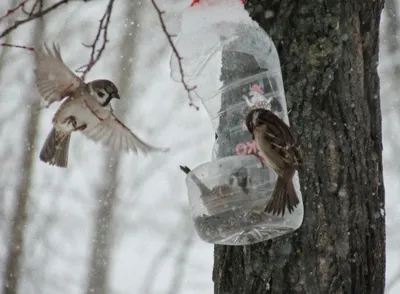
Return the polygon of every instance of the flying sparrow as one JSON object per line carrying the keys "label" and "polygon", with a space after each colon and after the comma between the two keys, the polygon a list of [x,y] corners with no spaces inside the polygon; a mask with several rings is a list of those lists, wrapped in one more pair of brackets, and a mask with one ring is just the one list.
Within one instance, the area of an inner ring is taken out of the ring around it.
{"label": "flying sparrow", "polygon": [[299,202],[292,181],[295,171],[302,165],[303,161],[301,150],[291,130],[287,124],[271,111],[262,108],[258,108],[250,111],[246,117],[245,121],[247,128],[252,135],[261,156],[265,161],[267,165],[277,173],[278,177],[272,196],[265,209],[266,212],[284,216],[286,207],[290,214]]}
{"label": "flying sparrow", "polygon": [[[248,174],[246,168],[240,168],[233,171],[228,180],[228,184],[218,185],[211,189],[206,186],[195,174],[190,174],[193,181],[198,187],[200,189],[201,195],[200,197],[209,214],[212,215],[223,212],[224,210],[228,210],[230,208],[234,209],[233,205],[229,203],[231,197],[238,198],[242,198],[250,192],[247,187],[248,181]],[[180,169],[187,174],[189,174],[191,170],[186,166],[180,166]],[[221,208],[222,205],[223,211]]]}
{"label": "flying sparrow", "polygon": [[45,45],[43,49],[35,52],[35,64],[36,86],[40,95],[47,103],[47,107],[54,102],[62,100],[67,97],[55,114],[52,121],[53,127],[44,143],[40,153],[40,159],[48,164],[66,168],[68,161],[68,152],[71,134],[75,131],[79,131],[92,140],[100,142],[113,149],[137,152],[140,148],[144,153],[155,151],[167,151],[167,149],[154,147],[144,142],[138,137],[114,115],[110,102],[113,98],[120,99],[117,88],[110,80],[95,80],[86,84],[66,66],[61,56],[59,47],[54,44],[52,49]]}

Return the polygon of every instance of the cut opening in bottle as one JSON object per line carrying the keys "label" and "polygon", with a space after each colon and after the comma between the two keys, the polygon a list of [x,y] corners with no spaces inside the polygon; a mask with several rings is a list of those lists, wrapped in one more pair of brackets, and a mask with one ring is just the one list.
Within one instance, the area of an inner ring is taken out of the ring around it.
{"label": "cut opening in bottle", "polygon": [[298,209],[284,217],[276,216],[265,213],[264,210],[274,188],[277,176],[272,170],[261,168],[261,162],[254,156],[233,156],[216,160],[199,166],[188,174],[186,181],[188,189],[190,208],[196,231],[204,241],[217,244],[238,245],[251,244],[275,237],[296,229],[300,226],[302,219],[302,211]]}

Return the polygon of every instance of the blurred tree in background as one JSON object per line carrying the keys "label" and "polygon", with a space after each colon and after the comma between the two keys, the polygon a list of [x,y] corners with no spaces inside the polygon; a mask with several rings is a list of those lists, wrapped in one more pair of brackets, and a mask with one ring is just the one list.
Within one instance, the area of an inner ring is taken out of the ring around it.
{"label": "blurred tree in background", "polygon": [[[202,151],[210,140],[194,145],[193,136],[205,134],[206,127],[198,124],[187,110],[187,100],[176,90],[180,87],[168,79],[167,65],[170,52],[160,27],[158,18],[150,3],[111,0],[77,1],[12,0],[0,2],[0,84],[3,89],[1,97],[0,139],[5,143],[0,145],[0,155],[3,172],[0,176],[2,200],[0,208],[0,225],[1,293],[123,293],[142,292],[188,293],[185,288],[204,293],[204,288],[210,288],[211,257],[205,266],[204,258],[195,256],[191,248],[198,246],[210,254],[210,246],[205,247],[194,234],[186,204],[186,189],[183,177],[178,167],[179,163],[195,159],[200,162],[207,158],[208,152]],[[33,50],[45,43],[59,43],[63,59],[72,70],[81,69],[77,74],[87,74],[86,80],[97,78],[108,78],[118,84],[122,99],[113,105],[117,115],[141,137],[155,145],[170,146],[176,142],[175,151],[165,155],[117,154],[76,134],[72,139],[70,151],[70,166],[66,169],[58,169],[41,163],[38,158],[38,152],[49,129],[54,112],[58,105],[39,111],[39,99],[34,83]],[[193,134],[184,132],[177,138],[176,121],[170,118],[175,118],[183,128],[192,128]],[[190,271],[193,276],[188,284],[187,276]],[[175,19],[173,13],[165,19]],[[171,93],[167,100],[164,93]],[[174,9],[175,2],[168,4]]]}
{"label": "blurred tree in background", "polygon": [[[0,2],[0,65],[1,110],[0,125],[0,158],[3,172],[0,176],[1,201],[0,209],[1,293],[145,293],[209,293],[211,288],[209,246],[195,238],[187,207],[186,188],[178,164],[196,165],[210,159],[213,135],[211,126],[197,122],[209,120],[203,108],[193,116],[180,85],[167,84],[170,49],[160,27],[158,16],[149,2],[104,0],[79,1],[9,0]],[[382,142],[379,79],[377,75],[379,28],[383,0],[369,1],[330,1],[248,0],[246,6],[251,15],[271,36],[280,55],[291,124],[302,140],[306,161],[305,170],[300,174],[305,213],[303,226],[293,234],[260,244],[242,247],[215,246],[214,293],[383,293],[385,282],[385,207],[382,171]],[[99,46],[105,41],[99,20],[107,21],[106,10],[113,7],[104,53],[89,75],[115,80],[124,96],[115,110],[146,137],[158,138],[159,142],[174,142],[176,153],[163,157],[119,156],[76,136],[71,145],[71,168],[62,171],[40,164],[37,158],[38,151],[49,129],[53,111],[36,111],[37,101],[33,81],[31,51],[5,47],[9,44],[38,47],[43,42],[60,42],[64,59],[72,69],[90,63],[91,48],[85,48],[81,43],[90,44],[99,31]],[[392,177],[393,186],[397,183],[400,166],[397,162],[399,117],[398,78],[399,72],[398,1],[386,0],[386,20],[381,30],[386,58],[381,60],[385,81],[382,91],[383,116],[386,120],[386,150],[385,180]],[[393,217],[386,228],[392,256],[399,256],[396,217],[400,208],[398,199],[392,201],[386,212]],[[166,1],[157,1],[169,19],[168,10],[182,11],[190,1]],[[388,281],[387,292],[397,293],[400,272],[397,264]],[[390,187],[393,196],[400,190]]]}
{"label": "blurred tree in background", "polygon": [[387,274],[386,293],[398,293],[400,288],[400,268],[397,261],[399,260],[400,256],[399,246],[400,236],[398,229],[400,222],[398,218],[399,202],[398,176],[400,173],[400,165],[397,159],[400,149],[398,134],[400,126],[400,98],[398,94],[400,82],[400,64],[399,51],[400,47],[399,38],[400,31],[399,6],[399,1],[395,0],[385,0],[385,7],[382,20],[380,40],[381,40],[379,69],[381,80],[381,94],[383,125],[384,151],[384,175],[386,191],[386,211],[387,219],[386,224],[387,244],[386,248],[387,252]]}
{"label": "blurred tree in background", "polygon": [[[18,292],[20,277],[21,266],[23,263],[23,254],[25,229],[28,221],[28,201],[30,197],[32,175],[34,167],[35,150],[34,146],[38,136],[39,116],[38,108],[40,104],[32,100],[29,104],[26,110],[27,116],[25,123],[23,137],[23,143],[26,147],[25,151],[21,156],[19,181],[16,184],[16,203],[11,222],[10,238],[6,263],[4,272],[3,283],[3,294],[13,294]],[[39,19],[32,30],[32,40],[36,46],[40,46],[39,42],[42,38],[43,30],[43,21]],[[19,4],[16,0],[14,4]],[[29,91],[27,88],[25,91]]]}

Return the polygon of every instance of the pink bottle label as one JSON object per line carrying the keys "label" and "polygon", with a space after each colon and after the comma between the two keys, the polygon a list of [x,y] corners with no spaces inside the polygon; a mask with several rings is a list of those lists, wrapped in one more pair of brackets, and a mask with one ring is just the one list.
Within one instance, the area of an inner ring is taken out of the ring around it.
{"label": "pink bottle label", "polygon": [[257,154],[258,152],[257,146],[256,145],[254,141],[250,141],[248,142],[236,144],[236,155],[244,155]]}

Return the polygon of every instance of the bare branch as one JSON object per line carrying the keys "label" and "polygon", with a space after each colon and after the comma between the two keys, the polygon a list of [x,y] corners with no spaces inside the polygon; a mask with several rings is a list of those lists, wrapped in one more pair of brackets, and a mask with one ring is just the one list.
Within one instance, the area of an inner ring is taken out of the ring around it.
{"label": "bare branch", "polygon": [[164,21],[163,14],[166,12],[161,10],[155,1],[156,0],[151,0],[152,3],[156,11],[157,11],[161,26],[164,33],[171,47],[173,52],[177,59],[178,64],[181,77],[181,82],[188,95],[189,99],[189,105],[195,107],[196,110],[199,110],[199,107],[194,104],[193,102],[192,91],[197,87],[195,86],[189,86],[186,81],[185,78],[182,62],[182,58],[177,49],[172,39],[172,38],[176,36],[169,33]]}
{"label": "bare branch", "polygon": [[17,6],[8,10],[7,10],[6,14],[1,17],[0,18],[0,22],[5,18],[17,11],[17,10],[21,8],[21,10],[24,10],[24,7],[27,2],[31,0],[25,0],[21,2],[17,5]]}
{"label": "bare branch", "polygon": [[[75,71],[82,74],[81,77],[84,80],[87,74],[96,63],[97,63],[105,49],[107,41],[109,41],[107,37],[108,29],[113,6],[115,0],[109,0],[106,10],[103,16],[100,20],[98,30],[94,40],[92,44],[88,45],[82,44],[86,47],[91,48],[91,52],[89,61],[87,64],[80,67]],[[97,47],[101,47],[98,50]],[[100,39],[101,36],[101,41]]]}
{"label": "bare branch", "polygon": [[[82,74],[81,76],[83,80],[94,65],[98,62],[104,51],[108,40],[108,29],[112,11],[115,0],[109,0],[106,10],[103,16],[100,20],[98,29],[92,44],[88,45],[82,44],[86,47],[91,48],[91,52],[89,62],[76,70],[78,72]],[[28,10],[26,9],[26,5],[30,0],[23,0],[16,6],[8,10],[4,16],[0,17],[0,21],[18,11],[22,11],[26,15],[25,19],[15,21],[15,22],[0,33],[0,39],[6,36],[21,25],[28,22],[41,17],[54,10],[61,5],[69,2],[73,0],[62,0],[43,10],[43,0],[34,0],[32,7]],[[7,43],[0,43],[0,46],[19,48],[34,51],[34,48],[26,46]],[[83,2],[88,2],[87,0]]]}
{"label": "bare branch", "polygon": [[[23,13],[29,16],[31,16],[34,12],[38,6],[41,7],[43,6],[43,0],[35,0],[35,1],[32,7],[28,13],[26,9],[25,10],[25,5],[29,0],[23,0],[15,7],[8,10],[7,11],[1,18],[0,16],[0,22],[4,19],[6,18],[20,9]],[[41,10],[41,8],[38,9]]]}
{"label": "bare branch", "polygon": [[[27,17],[21,20],[17,20],[13,24],[9,26],[4,30],[0,33],[0,39],[4,37],[20,26],[35,19],[39,18],[45,15],[54,10],[61,5],[68,3],[68,2],[72,0],[61,0],[43,10],[40,6],[41,6],[42,0],[35,0],[35,2],[30,12],[25,11],[24,6],[29,0],[23,0],[19,5],[14,8],[7,11],[7,12],[2,18],[3,20],[6,16],[7,17],[16,11],[20,8],[24,13],[28,15]],[[39,8],[38,12],[33,13],[33,12],[37,7],[39,4]]]}
{"label": "bare branch", "polygon": [[37,8],[37,11],[41,11],[43,7],[43,0],[36,0],[36,1],[32,7],[29,13],[24,11],[26,13],[30,16],[32,16],[32,15],[36,10]]}
{"label": "bare branch", "polygon": [[32,47],[25,46],[21,45],[12,44],[8,43],[0,43],[0,46],[4,47],[8,47],[19,48],[31,51],[32,51],[36,50]]}

